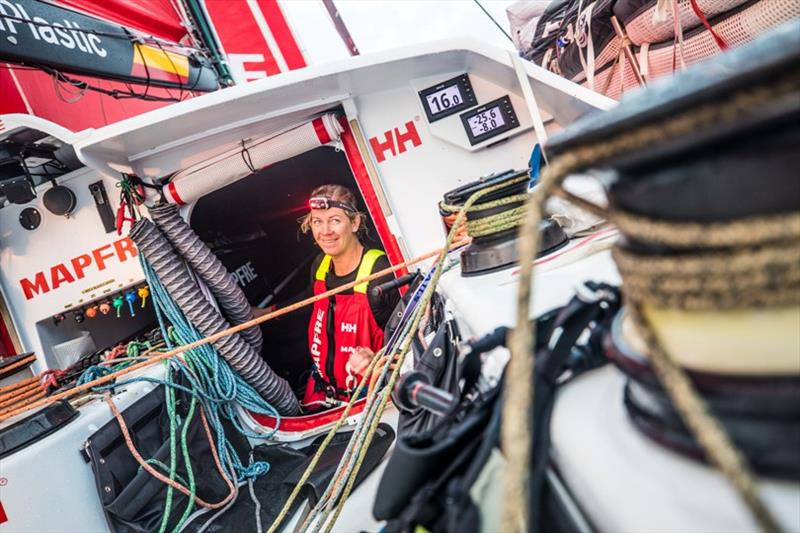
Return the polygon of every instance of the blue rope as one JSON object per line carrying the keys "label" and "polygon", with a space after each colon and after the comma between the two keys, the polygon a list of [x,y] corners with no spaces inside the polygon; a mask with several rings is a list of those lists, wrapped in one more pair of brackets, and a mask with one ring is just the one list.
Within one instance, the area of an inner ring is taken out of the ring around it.
{"label": "blue rope", "polygon": [[112,373],[113,369],[109,367],[105,366],[97,365],[93,365],[85,369],[77,381],[76,387],[100,378]]}
{"label": "blue rope", "polygon": [[[240,482],[267,474],[270,468],[269,462],[260,461],[244,466],[224,432],[223,420],[228,420],[239,433],[249,438],[268,439],[277,431],[280,421],[280,416],[276,409],[263,399],[256,390],[235,373],[210,343],[183,352],[183,362],[178,356],[168,360],[168,366],[182,375],[189,386],[180,385],[174,381],[143,376],[131,378],[95,388],[95,390],[105,390],[134,382],[148,382],[161,385],[196,397],[202,404],[213,432],[216,436],[216,444],[227,474]],[[199,340],[202,336],[190,322],[168,293],[150,264],[140,255],[140,262],[151,290],[152,299],[160,329],[168,349],[174,349],[175,343],[183,345]],[[257,434],[247,430],[242,424],[236,411],[237,405],[251,412],[273,417],[279,422],[273,430],[266,434]],[[91,366],[80,377],[78,383],[82,384],[111,373],[113,369],[101,366]]]}
{"label": "blue rope", "polygon": [[[222,424],[223,419],[229,420],[242,435],[252,438],[270,438],[277,428],[267,435],[260,435],[246,430],[241,423],[236,412],[237,404],[252,412],[268,415],[280,419],[278,412],[268,403],[228,365],[211,344],[206,344],[184,352],[185,366],[177,360],[177,367],[186,378],[192,388],[198,392],[206,410],[209,422],[217,435],[217,446],[221,453],[228,453],[238,481],[249,479],[265,474],[270,467],[267,462],[244,466],[225,436]],[[170,349],[173,343],[166,334],[167,329],[165,325],[167,321],[171,324],[181,344],[188,344],[203,337],[190,322],[170,296],[149,263],[140,254],[140,261],[156,305],[158,322]]]}

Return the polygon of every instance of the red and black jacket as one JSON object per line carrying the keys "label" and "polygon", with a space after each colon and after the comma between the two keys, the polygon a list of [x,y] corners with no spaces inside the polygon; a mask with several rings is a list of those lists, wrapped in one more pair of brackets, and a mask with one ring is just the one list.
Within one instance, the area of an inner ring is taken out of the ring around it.
{"label": "red and black jacket", "polygon": [[[341,400],[347,400],[362,378],[349,367],[349,355],[357,347],[368,347],[375,353],[383,346],[384,333],[374,317],[367,295],[368,281],[355,286],[352,294],[338,294],[314,303],[308,331],[308,343],[313,362],[312,374],[307,384],[303,404],[310,407],[332,397]],[[378,258],[384,255],[383,251],[371,249],[364,253],[357,271],[356,280],[370,275]],[[316,272],[313,287],[314,296],[328,291],[325,281],[331,265],[331,257],[325,255]]]}

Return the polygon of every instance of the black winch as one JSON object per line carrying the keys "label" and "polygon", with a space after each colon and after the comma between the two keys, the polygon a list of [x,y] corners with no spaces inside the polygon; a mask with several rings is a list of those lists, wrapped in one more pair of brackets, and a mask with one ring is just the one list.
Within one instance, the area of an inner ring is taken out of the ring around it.
{"label": "black winch", "polygon": [[[469,276],[490,273],[512,266],[518,262],[518,227],[521,222],[530,179],[527,171],[508,170],[486,176],[445,193],[439,207],[447,231],[458,213],[474,193],[491,189],[466,211],[466,232],[473,240],[461,254],[461,272],[463,276]],[[540,241],[539,255],[545,255],[568,243],[568,238],[558,223],[550,218],[539,223]]]}

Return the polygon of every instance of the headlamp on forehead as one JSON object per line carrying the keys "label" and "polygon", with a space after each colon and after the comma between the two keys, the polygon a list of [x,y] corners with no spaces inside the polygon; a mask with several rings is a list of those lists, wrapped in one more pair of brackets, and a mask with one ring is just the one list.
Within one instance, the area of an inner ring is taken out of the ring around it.
{"label": "headlamp on forehead", "polygon": [[352,213],[356,213],[357,211],[353,206],[347,203],[337,201],[328,197],[318,196],[309,199],[309,209],[322,209],[339,208]]}

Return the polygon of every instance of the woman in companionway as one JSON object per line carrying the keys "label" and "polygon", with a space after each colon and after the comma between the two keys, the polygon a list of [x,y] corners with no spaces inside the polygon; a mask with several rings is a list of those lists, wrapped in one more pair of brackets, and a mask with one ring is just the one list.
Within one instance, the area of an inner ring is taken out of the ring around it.
{"label": "woman in companionway", "polygon": [[[363,283],[314,304],[308,330],[308,344],[313,363],[303,402],[308,409],[324,406],[326,399],[347,400],[357,385],[375,353],[382,347],[384,340],[384,328],[400,298],[399,292],[395,289],[376,297],[368,291],[369,283]],[[314,296],[390,267],[384,252],[376,249],[365,249],[358,236],[365,229],[365,214],[357,210],[355,197],[348,188],[338,185],[324,185],[313,190],[309,201],[309,213],[301,219],[301,230],[306,234],[309,230],[322,253],[312,262],[311,281]],[[394,279],[392,273],[371,283],[378,284]]]}

